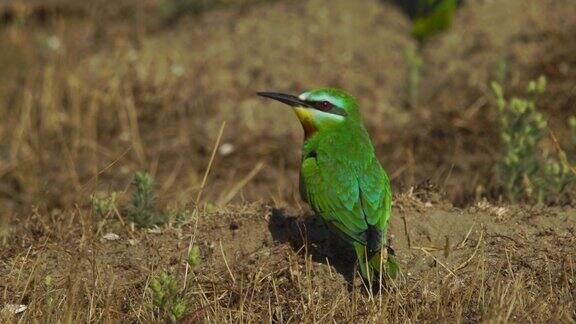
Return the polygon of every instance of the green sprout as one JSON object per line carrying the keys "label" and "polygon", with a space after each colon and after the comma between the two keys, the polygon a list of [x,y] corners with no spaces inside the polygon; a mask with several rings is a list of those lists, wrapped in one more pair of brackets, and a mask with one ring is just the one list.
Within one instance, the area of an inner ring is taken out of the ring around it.
{"label": "green sprout", "polygon": [[53,279],[50,275],[46,275],[44,279],[43,284],[45,292],[45,303],[48,310],[50,311],[52,310],[54,305],[53,291]]}
{"label": "green sprout", "polygon": [[116,209],[116,205],[118,193],[113,192],[109,195],[104,197],[99,197],[95,195],[91,195],[90,199],[91,203],[91,207],[93,212],[100,216],[105,216],[107,215]]}
{"label": "green sprout", "polygon": [[157,211],[155,200],[153,179],[149,173],[145,172],[137,172],[132,183],[134,190],[132,197],[131,205],[129,209],[129,217],[138,227],[145,228],[162,225],[167,222],[167,217]]}
{"label": "green sprout", "polygon": [[187,262],[191,268],[193,268],[200,264],[201,259],[200,252],[199,248],[196,246],[192,246],[187,256]]}
{"label": "green sprout", "polygon": [[183,299],[180,292],[180,288],[177,282],[172,276],[162,272],[159,277],[152,279],[150,286],[152,293],[152,298],[154,306],[158,308],[171,319],[172,322],[176,322],[185,315],[187,307],[186,303]]}
{"label": "green sprout", "polygon": [[187,307],[186,303],[182,300],[180,299],[176,301],[175,301],[173,305],[170,309],[170,313],[169,315],[172,321],[175,322],[179,319],[182,318],[186,311]]}

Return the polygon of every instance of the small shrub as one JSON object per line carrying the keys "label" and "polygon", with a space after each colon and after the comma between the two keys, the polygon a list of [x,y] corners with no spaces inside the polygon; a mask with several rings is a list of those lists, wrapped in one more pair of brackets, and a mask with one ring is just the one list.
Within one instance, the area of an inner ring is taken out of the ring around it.
{"label": "small shrub", "polygon": [[150,286],[154,306],[159,308],[161,312],[168,316],[173,322],[178,321],[185,314],[187,307],[186,303],[182,297],[180,292],[180,288],[176,280],[172,276],[165,273],[162,273],[159,277],[152,279]]}
{"label": "small shrub", "polygon": [[131,204],[129,211],[129,217],[138,227],[145,228],[164,225],[167,221],[167,217],[157,211],[155,200],[153,179],[149,173],[145,172],[137,172],[133,180],[132,185],[134,189]]}
{"label": "small shrub", "polygon": [[571,170],[568,160],[564,152],[560,152],[556,157],[548,156],[544,158],[538,148],[539,144],[547,134],[547,122],[542,114],[537,110],[536,98],[544,92],[546,87],[546,80],[543,76],[537,80],[529,82],[526,97],[514,97],[508,100],[504,97],[503,90],[500,84],[493,82],[492,88],[496,98],[499,112],[500,135],[503,146],[502,151],[502,156],[497,166],[497,176],[508,198],[513,201],[524,200],[535,200],[541,204],[554,194],[560,194],[569,183],[574,180],[574,174]]}
{"label": "small shrub", "polygon": [[109,196],[99,197],[93,194],[90,198],[92,211],[100,216],[105,216],[107,215],[116,209],[117,196],[117,192],[112,192]]}

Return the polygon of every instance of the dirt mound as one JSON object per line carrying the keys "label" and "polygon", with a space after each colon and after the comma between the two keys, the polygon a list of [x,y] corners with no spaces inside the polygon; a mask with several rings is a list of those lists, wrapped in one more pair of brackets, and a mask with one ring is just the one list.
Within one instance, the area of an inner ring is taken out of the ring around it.
{"label": "dirt mound", "polygon": [[[372,300],[355,271],[354,254],[346,244],[332,237],[319,219],[312,216],[288,215],[280,210],[264,207],[200,215],[196,241],[201,250],[202,262],[189,276],[190,316],[213,320],[322,320],[316,314],[339,321],[357,319],[375,319],[397,321],[402,319],[475,321],[480,320],[569,320],[573,318],[576,232],[576,219],[572,210],[496,207],[484,202],[466,211],[405,197],[395,210],[389,235],[402,269],[402,275],[394,281],[387,280],[382,292]],[[69,316],[76,319],[108,320],[151,319],[143,307],[149,307],[149,279],[162,271],[170,272],[180,281],[184,278],[186,253],[194,225],[152,232],[126,232],[115,222],[98,222],[86,213],[54,216],[53,223],[31,224],[14,232],[9,241],[11,249],[2,250],[0,270],[3,294],[0,304],[29,304],[24,318],[46,318],[41,282],[48,276],[53,280],[49,295],[65,308],[53,316]],[[71,217],[83,224],[84,230],[71,223],[63,225],[64,217]],[[103,239],[107,232],[119,233],[119,240]]]}

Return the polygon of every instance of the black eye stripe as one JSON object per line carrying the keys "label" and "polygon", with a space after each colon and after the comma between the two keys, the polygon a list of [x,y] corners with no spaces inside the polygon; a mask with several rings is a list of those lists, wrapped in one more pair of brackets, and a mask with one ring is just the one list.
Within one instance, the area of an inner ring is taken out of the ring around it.
{"label": "black eye stripe", "polygon": [[347,116],[347,113],[345,109],[335,106],[334,106],[327,112],[329,113],[345,117]]}
{"label": "black eye stripe", "polygon": [[339,107],[333,104],[326,100],[323,100],[319,101],[307,101],[310,107],[325,112],[341,116],[347,116],[345,109]]}
{"label": "black eye stripe", "polygon": [[328,111],[334,107],[334,105],[328,101],[319,101],[314,103],[314,107],[319,110],[326,111]]}

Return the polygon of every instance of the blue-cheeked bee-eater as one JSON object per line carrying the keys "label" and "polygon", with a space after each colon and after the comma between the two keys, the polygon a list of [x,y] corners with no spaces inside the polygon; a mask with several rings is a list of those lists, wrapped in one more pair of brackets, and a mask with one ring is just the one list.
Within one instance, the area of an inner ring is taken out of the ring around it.
{"label": "blue-cheeked bee-eater", "polygon": [[389,178],[376,157],[373,145],[361,119],[357,101],[354,97],[342,90],[330,88],[321,88],[302,93],[298,96],[273,92],[258,92],[260,96],[277,100],[293,108],[304,129],[304,139],[300,172],[300,190],[301,196],[332,230],[352,245],[356,253],[361,274],[368,282],[372,282],[382,271],[394,278],[399,270],[393,252],[387,245],[386,234],[391,213],[392,192]]}

